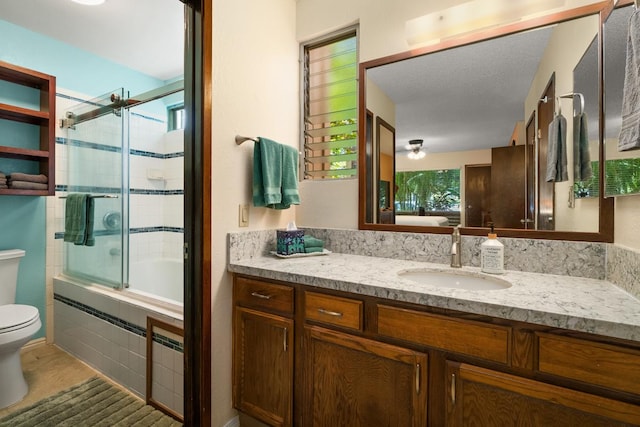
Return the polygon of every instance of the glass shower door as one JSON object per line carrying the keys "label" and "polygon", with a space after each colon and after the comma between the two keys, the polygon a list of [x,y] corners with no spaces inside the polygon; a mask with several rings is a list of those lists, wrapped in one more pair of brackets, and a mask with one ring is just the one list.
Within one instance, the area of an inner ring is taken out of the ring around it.
{"label": "glass shower door", "polygon": [[128,186],[128,156],[122,153],[128,153],[124,107],[125,91],[121,88],[100,97],[82,103],[66,112],[64,124],[67,130],[66,146],[66,188],[67,194],[78,193],[90,194],[93,200],[93,233],[96,241],[93,246],[76,245],[69,242],[64,242],[64,274],[86,281],[119,288],[126,282],[127,274]]}

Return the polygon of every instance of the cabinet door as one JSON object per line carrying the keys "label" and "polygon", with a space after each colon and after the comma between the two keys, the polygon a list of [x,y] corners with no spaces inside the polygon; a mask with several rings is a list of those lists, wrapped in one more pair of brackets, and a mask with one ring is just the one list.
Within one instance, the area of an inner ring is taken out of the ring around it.
{"label": "cabinet door", "polygon": [[234,351],[233,366],[234,376],[233,387],[234,407],[243,412],[272,426],[290,426],[292,418],[293,358],[293,320],[278,316],[236,306],[234,318]]}
{"label": "cabinet door", "polygon": [[328,426],[395,426],[402,427],[426,425],[427,383],[427,355],[411,350],[317,327],[306,326],[305,331],[305,384],[304,425],[321,427]]}
{"label": "cabinet door", "polygon": [[638,425],[640,421],[640,407],[622,402],[548,384],[470,365],[447,362],[446,398],[447,414],[447,426],[493,426],[502,427],[515,426],[576,427],[599,426],[605,427]]}

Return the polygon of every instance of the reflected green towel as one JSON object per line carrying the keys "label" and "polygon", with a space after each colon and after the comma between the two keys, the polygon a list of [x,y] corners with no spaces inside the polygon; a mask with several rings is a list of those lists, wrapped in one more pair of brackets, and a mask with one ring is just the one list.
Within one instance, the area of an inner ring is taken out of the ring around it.
{"label": "reflected green towel", "polygon": [[590,179],[593,175],[591,164],[589,148],[589,144],[586,113],[582,113],[574,117],[574,122],[573,133],[574,139],[573,143],[574,173],[574,181],[584,181]]}
{"label": "reflected green towel", "polygon": [[321,247],[309,247],[305,246],[305,253],[323,252],[324,249]]}
{"label": "reflected green towel", "polygon": [[86,194],[68,194],[65,206],[65,228],[64,241],[73,243],[76,245],[94,246],[95,244],[93,233],[94,214],[93,209],[93,198]]}

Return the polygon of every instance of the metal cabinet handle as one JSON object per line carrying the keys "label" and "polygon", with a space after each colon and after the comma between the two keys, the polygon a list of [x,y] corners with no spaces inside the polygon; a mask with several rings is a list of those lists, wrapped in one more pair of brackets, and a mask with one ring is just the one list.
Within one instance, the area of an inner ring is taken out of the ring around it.
{"label": "metal cabinet handle", "polygon": [[450,390],[451,396],[451,400],[452,404],[455,404],[456,396],[456,378],[454,373],[452,373],[451,378],[451,386]]}
{"label": "metal cabinet handle", "polygon": [[287,347],[288,349],[287,342],[288,330],[286,327],[282,329],[284,330],[283,337],[283,351],[286,352],[287,352]]}
{"label": "metal cabinet handle", "polygon": [[331,311],[321,308],[319,308],[318,311],[319,313],[331,316],[338,317],[342,317],[343,315],[343,314],[339,312]]}
{"label": "metal cabinet handle", "polygon": [[420,363],[417,363],[416,366],[416,375],[415,379],[416,389],[416,394],[419,394],[420,392],[420,379],[421,367]]}
{"label": "metal cabinet handle", "polygon": [[251,295],[255,297],[268,300],[271,299],[272,296],[259,293],[260,292],[252,292]]}

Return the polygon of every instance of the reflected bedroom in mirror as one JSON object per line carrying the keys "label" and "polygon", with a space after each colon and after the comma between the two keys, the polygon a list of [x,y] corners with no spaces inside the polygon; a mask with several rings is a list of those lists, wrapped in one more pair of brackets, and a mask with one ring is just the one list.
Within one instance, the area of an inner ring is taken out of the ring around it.
{"label": "reflected bedroom in mirror", "polygon": [[[442,43],[418,55],[409,53],[361,63],[361,102],[365,117],[361,151],[367,152],[362,173],[361,220],[366,228],[409,231],[406,226],[437,227],[421,231],[450,232],[450,226],[462,225],[469,234],[482,234],[490,224],[515,236],[548,237],[560,231],[563,239],[604,240],[601,204],[613,205],[599,195],[600,131],[600,65],[598,61],[600,13],[606,7],[601,4],[557,15],[558,21],[497,37],[495,33],[486,40]],[[374,188],[378,182],[388,182],[392,192]]]}

